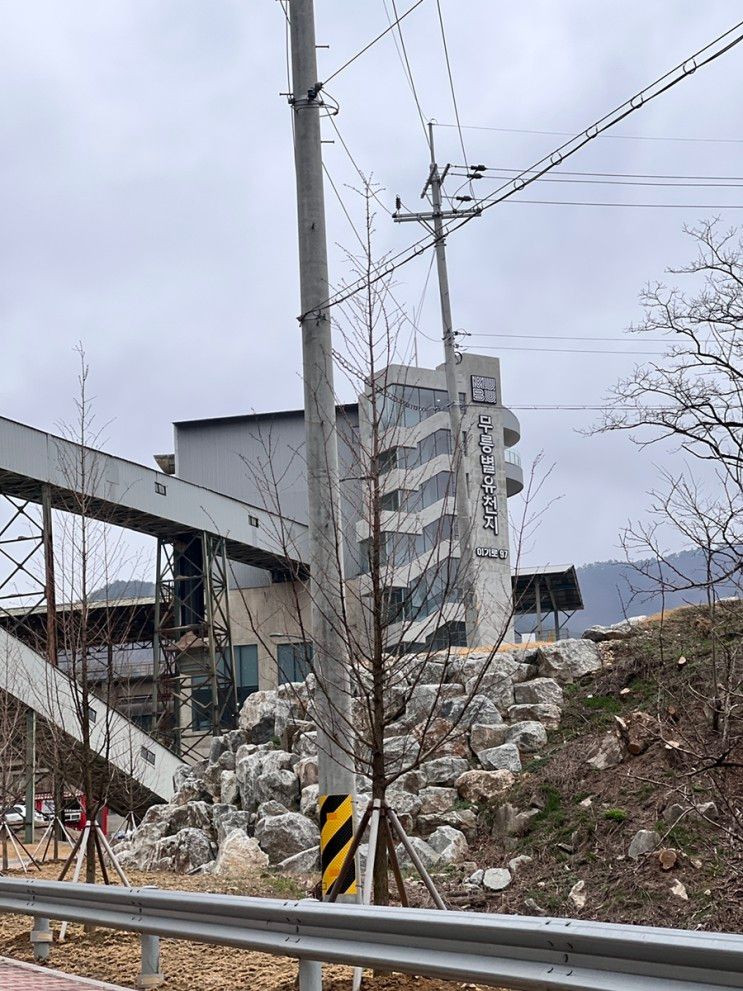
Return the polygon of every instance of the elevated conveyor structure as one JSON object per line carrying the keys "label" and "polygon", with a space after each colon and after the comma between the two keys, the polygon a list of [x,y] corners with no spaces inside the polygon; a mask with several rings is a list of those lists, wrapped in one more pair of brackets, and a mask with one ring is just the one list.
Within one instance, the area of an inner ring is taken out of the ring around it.
{"label": "elevated conveyor structure", "polygon": [[[204,738],[236,725],[237,693],[230,629],[228,595],[230,561],[265,569],[275,581],[307,577],[306,525],[161,472],[5,418],[0,418],[0,497],[10,508],[10,521],[0,528],[0,555],[11,564],[10,574],[0,580],[0,609],[6,612],[2,625],[27,642],[18,614],[42,610],[46,616],[44,643],[34,640],[29,644],[56,666],[60,642],[60,615],[70,615],[75,605],[58,608],[54,572],[53,513],[60,510],[151,536],[157,540],[157,564],[153,680],[158,720],[155,734],[183,757],[198,758]],[[33,568],[31,560],[36,552],[44,556],[43,568]]]}
{"label": "elevated conveyor structure", "polygon": [[[101,700],[92,697],[90,707],[90,740],[93,751],[113,770],[108,797],[109,806],[122,815],[142,811],[155,801],[169,801],[174,793],[173,780],[175,772],[184,765],[177,756]],[[69,677],[24,643],[0,627],[0,689],[33,711],[54,730],[62,731],[59,737],[53,736],[55,747],[76,747],[82,743],[82,732],[76,706],[75,688]]]}

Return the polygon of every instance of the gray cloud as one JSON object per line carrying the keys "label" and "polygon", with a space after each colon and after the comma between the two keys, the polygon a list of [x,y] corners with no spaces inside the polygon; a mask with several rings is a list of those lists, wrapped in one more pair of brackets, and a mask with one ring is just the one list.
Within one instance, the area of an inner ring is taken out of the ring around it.
{"label": "gray cloud", "polygon": [[[101,420],[110,420],[110,449],[140,461],[171,446],[171,419],[298,406],[301,398],[294,190],[289,112],[279,92],[286,89],[283,18],[274,0],[239,4],[230,0],[112,0],[104,5],[32,0],[2,8],[0,38],[0,309],[4,348],[0,377],[4,414],[48,428],[71,414],[75,371],[74,342],[81,338],[88,349]],[[572,0],[501,6],[489,0],[445,1],[444,9],[462,119],[471,124],[543,130],[578,130],[734,22],[735,5],[727,1],[593,4]],[[456,324],[475,334],[619,335],[639,314],[637,291],[691,251],[680,230],[705,210],[611,210],[510,203],[498,207],[449,240]],[[534,559],[586,561],[615,553],[618,528],[630,513],[640,514],[658,462],[673,463],[662,450],[639,451],[625,438],[587,439],[575,432],[587,419],[573,414],[524,412],[522,454],[526,461],[540,449],[556,464],[550,492],[564,495],[544,524]],[[414,104],[389,37],[339,76],[329,88],[341,105],[340,128],[360,166],[384,185],[389,203],[398,191],[413,205],[427,171],[427,155]],[[737,49],[626,122],[616,133],[736,138],[741,134],[743,63]],[[502,350],[505,397],[513,405],[600,400],[615,377],[630,370],[633,358]],[[571,168],[608,171],[740,174],[741,145],[606,139],[583,151]],[[425,4],[406,20],[404,30],[424,112],[444,123],[453,119],[433,2]],[[318,40],[333,47],[319,52],[324,77],[386,24],[382,0],[351,5],[340,0],[318,0]],[[524,167],[559,142],[555,136],[466,130],[468,158],[501,167]],[[736,190],[672,191],[544,184],[523,199],[601,199],[699,203],[736,202]],[[346,274],[340,245],[353,246],[353,236],[331,190],[327,194],[333,280]],[[432,283],[423,311],[420,358],[426,364],[440,361],[438,312]],[[353,212],[361,212],[347,186],[358,180],[339,143],[326,145],[327,165]],[[396,295],[412,307],[419,298],[428,263],[424,258],[399,271]],[[401,248],[413,232],[378,215],[379,249]],[[456,131],[437,131],[441,161],[461,161]],[[498,346],[498,337],[471,337],[468,346]]]}

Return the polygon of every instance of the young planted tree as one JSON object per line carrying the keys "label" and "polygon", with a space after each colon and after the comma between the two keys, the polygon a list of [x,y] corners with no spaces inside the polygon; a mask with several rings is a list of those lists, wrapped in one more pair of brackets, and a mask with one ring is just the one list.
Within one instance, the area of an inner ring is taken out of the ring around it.
{"label": "young planted tree", "polygon": [[[120,647],[129,640],[126,609],[116,609],[119,600],[108,592],[125,572],[133,576],[136,563],[128,552],[123,533],[101,516],[100,496],[104,488],[102,459],[96,448],[102,441],[89,391],[89,370],[83,350],[79,348],[80,366],[75,424],[64,431],[66,440],[57,445],[59,467],[68,489],[68,503],[55,520],[56,625],[58,670],[49,669],[45,685],[41,687],[43,709],[50,714],[44,737],[47,743],[42,756],[55,782],[80,790],[88,819],[95,822],[114,788],[126,787],[127,776],[116,770],[111,758],[116,754],[119,765],[127,755],[133,771],[140,761],[127,730],[129,724],[114,715],[128,681],[126,653]],[[89,832],[86,853],[86,881],[95,881],[96,861],[104,861],[94,830]],[[71,746],[70,736],[79,743]]]}
{"label": "young planted tree", "polygon": [[[8,686],[8,690],[0,691],[0,825],[7,824],[6,813],[10,813],[13,806],[22,802],[29,771],[27,767],[26,726],[26,708],[19,701],[12,691],[17,675],[17,661],[14,646],[9,642],[4,642],[0,657],[0,664],[3,668],[3,684]],[[7,829],[3,826],[2,835],[3,867],[7,866]]]}
{"label": "young planted tree", "polygon": [[[336,361],[357,394],[361,394],[358,422],[339,406],[338,425],[342,486],[341,519],[337,520],[333,549],[338,569],[346,574],[340,609],[324,619],[333,626],[343,647],[351,685],[351,719],[309,651],[301,659],[316,701],[308,701],[307,684],[293,685],[297,699],[316,722],[328,710],[333,714],[332,737],[356,767],[361,790],[394,809],[409,775],[434,759],[466,752],[465,732],[502,684],[510,684],[511,668],[499,662],[498,650],[512,628],[513,608],[510,586],[502,592],[506,604],[497,636],[470,653],[462,649],[463,590],[458,582],[458,541],[452,461],[457,458],[460,439],[450,437],[447,416],[432,434],[422,429],[421,441],[403,457],[395,439],[407,407],[391,387],[394,365],[407,363],[403,331],[405,315],[392,297],[389,279],[382,277],[386,260],[374,258],[374,191],[368,184],[362,193],[366,216],[359,255],[348,255],[354,278],[363,277],[367,290],[348,299],[336,324]],[[262,454],[246,467],[266,507],[275,511],[276,537],[288,559],[302,559],[282,522],[287,514],[283,496],[287,478],[301,471],[302,450],[295,451],[287,465],[271,434],[258,434]],[[310,643],[309,606],[328,602],[297,568],[289,577],[282,613],[272,628],[289,619],[300,643]],[[533,530],[538,516],[531,508],[542,486],[534,472],[527,486],[520,519],[513,529],[514,567],[518,566],[522,544]],[[375,856],[374,894],[377,904],[388,901],[388,843],[380,829]],[[252,615],[250,596],[244,594],[244,603],[254,634],[272,654],[275,649],[265,625]],[[447,410],[445,404],[412,411],[420,422]],[[424,514],[428,506],[442,501],[443,512]],[[429,465],[438,458],[441,470],[432,475]]]}

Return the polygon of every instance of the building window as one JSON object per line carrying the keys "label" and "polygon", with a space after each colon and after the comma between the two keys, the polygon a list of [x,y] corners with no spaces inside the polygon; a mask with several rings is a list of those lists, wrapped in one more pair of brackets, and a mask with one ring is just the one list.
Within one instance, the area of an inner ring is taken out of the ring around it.
{"label": "building window", "polygon": [[448,496],[453,496],[455,493],[455,487],[453,475],[450,471],[446,471],[437,473],[421,485],[421,508],[424,509],[438,501]]}
{"label": "building window", "polygon": [[212,702],[212,688],[208,678],[204,676],[197,676],[192,679],[191,706],[192,728],[197,731],[202,731],[211,728],[212,724],[211,710]]}
{"label": "building window", "polygon": [[423,545],[424,551],[431,550],[441,542],[451,540],[457,538],[457,527],[455,518],[451,515],[447,514],[440,517],[432,521],[423,528]]}
{"label": "building window", "polygon": [[410,512],[414,512],[418,509],[419,493],[415,490],[397,489],[385,494],[381,496],[379,506],[381,510]]}
{"label": "building window", "polygon": [[[385,388],[380,420],[382,428],[394,426],[412,427],[436,413],[449,409],[448,394],[446,390],[395,384]],[[461,403],[465,399],[464,394],[459,394]]]}
{"label": "building window", "polygon": [[256,644],[250,645],[237,645],[233,647],[235,660],[235,670],[238,704],[240,708],[249,695],[258,690],[259,686],[258,663],[258,649]]}
{"label": "building window", "polygon": [[428,639],[426,643],[426,648],[431,651],[445,649],[453,647],[467,646],[465,623],[457,621],[452,621],[438,628]]}
{"label": "building window", "polygon": [[426,464],[434,458],[440,455],[451,455],[451,432],[447,429],[440,429],[426,437],[418,444],[418,465]]}
{"label": "building window", "polygon": [[156,761],[155,753],[150,749],[143,745],[140,749],[140,754],[143,759],[149,764],[153,766],[155,765]]}
{"label": "building window", "polygon": [[385,511],[396,511],[400,509],[401,503],[401,490],[395,490],[385,494],[380,497],[379,506],[380,510]]}
{"label": "building window", "polygon": [[167,492],[166,486],[160,482],[156,481],[155,484],[155,490],[157,494],[165,496]]}
{"label": "building window", "polygon": [[313,644],[306,642],[279,644],[277,649],[278,671],[278,683],[283,684],[304,681],[310,672],[313,653]]}

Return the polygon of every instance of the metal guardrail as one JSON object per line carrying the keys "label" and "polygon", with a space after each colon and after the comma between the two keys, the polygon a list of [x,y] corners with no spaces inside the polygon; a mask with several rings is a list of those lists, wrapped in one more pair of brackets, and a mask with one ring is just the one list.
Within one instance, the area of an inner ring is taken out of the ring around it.
{"label": "metal guardrail", "polygon": [[743,987],[743,936],[557,919],[296,901],[249,898],[145,888],[138,889],[0,878],[0,911],[36,917],[35,933],[48,933],[50,919],[64,919],[143,934],[151,960],[153,936],[231,946],[300,959],[301,991],[320,989],[320,970],[315,961],[374,968],[527,991],[706,991]]}

